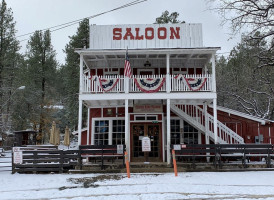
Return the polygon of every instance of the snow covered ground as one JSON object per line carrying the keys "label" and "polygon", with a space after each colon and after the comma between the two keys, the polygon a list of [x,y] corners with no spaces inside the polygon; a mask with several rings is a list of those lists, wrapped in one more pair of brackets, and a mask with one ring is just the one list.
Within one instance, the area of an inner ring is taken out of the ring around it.
{"label": "snow covered ground", "polygon": [[19,200],[23,199],[34,200],[41,200],[56,199],[60,200],[67,199],[77,200],[86,199],[92,199],[100,200],[104,199],[111,200],[121,200],[125,199],[129,200],[178,199],[266,199],[274,199],[274,171],[263,172],[203,172],[181,173],[176,178],[173,173],[157,174],[132,174],[129,180],[125,174],[67,174],[11,174],[8,172],[0,172],[0,200],[9,200],[14,199]]}

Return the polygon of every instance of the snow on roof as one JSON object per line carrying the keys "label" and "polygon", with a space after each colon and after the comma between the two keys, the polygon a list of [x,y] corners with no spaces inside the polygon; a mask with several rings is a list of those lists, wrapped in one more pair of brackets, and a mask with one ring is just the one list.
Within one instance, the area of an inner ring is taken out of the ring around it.
{"label": "snow on roof", "polygon": [[[268,122],[269,122],[273,123],[274,121],[265,119],[255,116],[254,116],[241,112],[228,108],[223,107],[221,106],[217,106],[217,110],[218,110],[231,114],[242,117],[248,119],[259,122],[263,125],[264,125]],[[212,104],[211,106],[210,104],[209,107],[213,108]]]}

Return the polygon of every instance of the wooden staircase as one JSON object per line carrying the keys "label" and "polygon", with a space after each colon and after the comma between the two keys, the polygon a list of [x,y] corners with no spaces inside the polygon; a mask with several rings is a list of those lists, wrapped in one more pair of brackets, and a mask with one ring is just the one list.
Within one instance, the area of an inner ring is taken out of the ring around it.
{"label": "wooden staircase", "polygon": [[[214,141],[214,117],[208,113],[205,113],[203,109],[201,107],[194,105],[178,105],[172,104],[171,107],[171,111],[178,115],[178,116],[186,121],[194,127],[201,131],[207,135]],[[219,121],[217,119],[217,143],[222,144],[244,144],[244,139],[232,130],[225,125]],[[208,130],[206,130],[206,123],[208,126]]]}

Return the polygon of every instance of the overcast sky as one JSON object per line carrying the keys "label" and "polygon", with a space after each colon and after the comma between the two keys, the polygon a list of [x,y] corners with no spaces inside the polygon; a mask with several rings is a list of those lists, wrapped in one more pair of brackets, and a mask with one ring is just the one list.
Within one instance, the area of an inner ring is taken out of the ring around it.
{"label": "overcast sky", "polygon": [[[171,12],[177,12],[180,14],[179,19],[187,22],[188,23],[202,23],[203,27],[203,39],[205,47],[221,47],[221,50],[217,53],[225,53],[230,51],[240,40],[239,36],[230,39],[229,30],[227,27],[220,27],[221,19],[217,14],[208,10],[208,5],[206,4],[206,0],[149,0],[143,3],[94,18],[90,20],[90,24],[104,25],[121,24],[150,24],[155,22],[155,19],[161,15],[163,11],[167,10]],[[90,16],[109,10],[130,2],[133,0],[6,0],[8,7],[12,8],[14,18],[16,22],[17,35],[21,35],[27,33],[65,23]],[[72,26],[52,33],[52,43],[57,54],[57,59],[61,65],[65,62],[65,54],[62,52],[69,40],[69,36],[75,35],[78,25],[74,25]],[[25,52],[26,41],[21,42],[22,52]],[[21,40],[29,38],[29,36],[17,39]]]}

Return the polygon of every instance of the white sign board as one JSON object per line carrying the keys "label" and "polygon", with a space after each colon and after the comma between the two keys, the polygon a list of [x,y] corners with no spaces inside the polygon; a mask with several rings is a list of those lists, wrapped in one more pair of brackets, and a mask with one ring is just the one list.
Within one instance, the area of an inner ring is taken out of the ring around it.
{"label": "white sign board", "polygon": [[150,152],[151,150],[151,143],[150,138],[146,137],[145,136],[142,140],[142,151],[145,152]]}
{"label": "white sign board", "polygon": [[117,145],[117,154],[123,154],[123,145]]}
{"label": "white sign board", "polygon": [[21,149],[17,147],[13,147],[13,163],[16,164],[22,164],[23,162],[23,155],[21,150],[19,150]]}
{"label": "white sign board", "polygon": [[112,25],[91,25],[90,30],[90,49],[126,49],[128,46],[128,49],[161,48],[192,48],[203,47],[202,34],[202,24],[192,24],[184,23],[182,24],[134,24]]}
{"label": "white sign board", "polygon": [[173,146],[174,150],[181,150],[181,145],[175,145]]}

